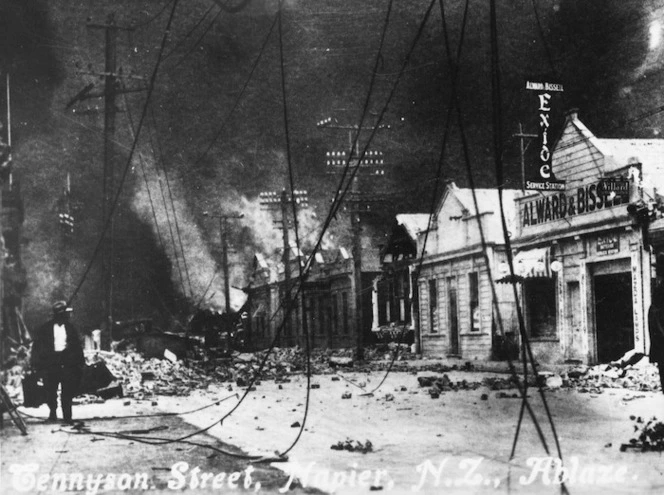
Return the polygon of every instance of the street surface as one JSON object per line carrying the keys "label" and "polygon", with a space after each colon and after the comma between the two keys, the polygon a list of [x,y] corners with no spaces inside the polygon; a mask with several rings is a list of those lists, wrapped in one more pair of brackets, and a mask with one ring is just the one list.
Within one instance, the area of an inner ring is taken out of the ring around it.
{"label": "street surface", "polygon": [[[664,418],[664,394],[607,388],[600,393],[583,393],[567,387],[545,391],[559,439],[565,472],[551,458],[557,458],[556,447],[537,389],[529,389],[530,402],[546,438],[550,455],[544,450],[529,414],[525,414],[514,459],[509,459],[521,405],[516,389],[494,390],[483,384],[463,390],[442,392],[438,398],[432,398],[413,372],[391,372],[381,389],[367,397],[359,386],[370,392],[381,380],[385,372],[340,372],[313,376],[309,409],[303,434],[288,456],[288,461],[269,464],[241,460],[195,445],[178,443],[156,446],[91,434],[70,433],[76,428],[40,424],[28,417],[29,436],[23,436],[6,420],[2,434],[2,493],[20,493],[21,482],[35,482],[27,493],[38,493],[37,476],[57,473],[116,474],[114,489],[104,492],[209,493],[302,491],[291,475],[305,488],[337,493],[469,493],[490,494],[513,493],[562,493],[558,475],[566,473],[566,488],[570,494],[661,493],[664,488],[664,464],[661,453],[619,449],[635,435],[633,416]],[[251,455],[272,456],[290,447],[305,416],[306,377],[293,375],[287,383],[261,382],[229,419],[190,440],[225,449],[232,445]],[[194,391],[188,397],[160,396],[155,402],[120,399],[74,407],[74,413],[92,432],[150,430],[147,436],[173,438],[213,424],[236,403],[235,399],[183,416],[134,419],[90,419],[160,411],[187,412],[246,389],[225,383]],[[451,382],[480,383],[487,377],[508,377],[492,373],[452,371],[447,373]],[[22,480],[12,473],[32,462],[39,466],[36,475]],[[146,484],[124,490],[135,479],[125,476],[119,486],[121,473],[146,473]],[[331,449],[349,440],[353,446],[363,445],[365,452]],[[45,417],[48,410],[44,407],[25,411]],[[74,486],[67,493],[86,492]],[[51,487],[43,493],[59,492]]]}

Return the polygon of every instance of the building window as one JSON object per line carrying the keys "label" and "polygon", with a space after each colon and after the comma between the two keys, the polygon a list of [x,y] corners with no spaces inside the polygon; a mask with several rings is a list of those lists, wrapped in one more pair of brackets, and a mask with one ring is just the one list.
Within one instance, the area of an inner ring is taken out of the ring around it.
{"label": "building window", "polygon": [[479,301],[479,276],[477,272],[473,272],[468,274],[469,290],[469,298],[470,320],[470,330],[473,332],[479,332],[481,328],[481,319]]}
{"label": "building window", "polygon": [[428,284],[429,286],[429,329],[432,333],[437,331],[436,330],[437,304],[437,279],[431,279]]}
{"label": "building window", "polygon": [[556,338],[556,282],[555,278],[534,278],[525,280],[523,284],[529,331],[532,338]]}

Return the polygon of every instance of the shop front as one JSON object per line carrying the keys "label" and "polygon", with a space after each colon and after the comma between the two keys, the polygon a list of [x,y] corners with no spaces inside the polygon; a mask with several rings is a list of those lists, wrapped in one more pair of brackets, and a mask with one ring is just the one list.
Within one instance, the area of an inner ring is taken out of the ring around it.
{"label": "shop front", "polygon": [[[640,179],[647,168],[655,165],[650,141],[607,139],[597,139],[574,115],[570,115],[562,136],[554,148],[553,165],[558,179],[565,181],[565,190],[548,193],[539,191],[517,198],[518,230],[514,242],[515,273],[521,270],[520,293],[527,333],[535,360],[546,363],[604,363],[617,360],[630,350],[645,352],[647,348],[647,310],[650,304],[651,280],[653,258],[638,220],[633,213],[633,206],[648,194],[646,184]],[[606,187],[607,182],[622,187]]]}
{"label": "shop front", "polygon": [[[518,330],[515,300],[512,287],[507,284],[495,284],[498,274],[498,267],[505,264],[507,258],[500,218],[499,196],[497,189],[477,189],[474,194],[472,190],[458,187],[452,182],[447,188],[437,208],[417,280],[419,309],[419,338],[423,354],[428,356],[486,360],[514,358],[518,351]],[[509,229],[513,228],[515,191],[509,190],[503,192]]]}

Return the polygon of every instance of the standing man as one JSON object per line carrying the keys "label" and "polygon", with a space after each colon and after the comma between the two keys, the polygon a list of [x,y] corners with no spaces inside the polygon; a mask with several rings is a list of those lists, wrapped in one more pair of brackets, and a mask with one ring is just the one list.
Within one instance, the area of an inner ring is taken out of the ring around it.
{"label": "standing man", "polygon": [[53,317],[39,328],[36,333],[32,349],[32,365],[44,382],[47,395],[47,401],[50,411],[49,420],[53,421],[57,419],[56,411],[58,387],[61,383],[61,404],[64,423],[72,423],[72,399],[76,395],[85,361],[82,348],[77,330],[70,321],[70,314],[71,310],[65,301],[58,301],[52,305]]}
{"label": "standing man", "polygon": [[651,306],[649,310],[648,317],[650,340],[650,350],[649,357],[651,363],[658,363],[659,374],[662,388],[662,392],[664,392],[664,285],[659,283],[654,292]]}

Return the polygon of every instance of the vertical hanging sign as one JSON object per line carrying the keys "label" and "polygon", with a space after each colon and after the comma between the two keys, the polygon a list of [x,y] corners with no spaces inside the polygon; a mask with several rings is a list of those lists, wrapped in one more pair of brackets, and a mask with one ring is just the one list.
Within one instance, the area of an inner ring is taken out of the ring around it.
{"label": "vertical hanging sign", "polygon": [[539,82],[526,80],[526,89],[537,92],[538,131],[537,146],[537,160],[525,169],[524,188],[528,190],[565,190],[565,181],[556,179],[552,169],[552,150],[553,142],[550,130],[551,99],[555,92],[563,92],[563,84],[548,82]]}

